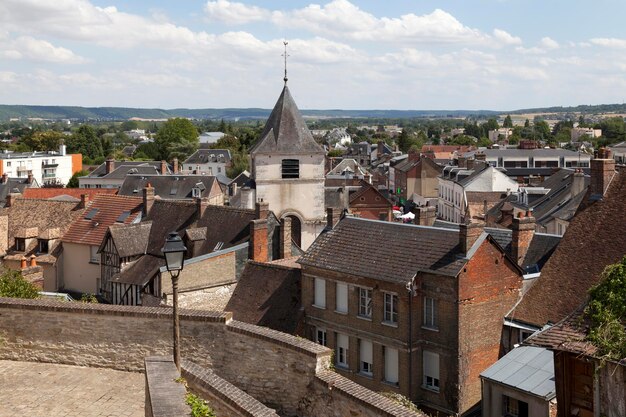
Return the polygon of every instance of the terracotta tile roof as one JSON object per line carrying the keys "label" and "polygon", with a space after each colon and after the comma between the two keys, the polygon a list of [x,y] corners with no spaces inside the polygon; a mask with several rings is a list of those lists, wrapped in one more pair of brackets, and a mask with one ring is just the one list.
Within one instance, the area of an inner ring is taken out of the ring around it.
{"label": "terracotta tile roof", "polygon": [[590,201],[588,193],[554,253],[545,265],[538,280],[528,291],[517,306],[509,315],[510,319],[536,325],[541,327],[547,323],[558,323],[584,302],[590,287],[598,283],[605,267],[620,260],[626,252],[626,186],[626,170],[616,174],[602,200],[598,201]]}
{"label": "terracotta tile roof", "polygon": [[116,194],[118,189],[106,189],[68,188],[26,188],[23,193],[24,198],[48,199],[63,196],[70,196],[80,200],[82,194],[87,194],[91,200],[98,194]]}
{"label": "terracotta tile roof", "polygon": [[224,311],[232,312],[235,320],[266,327],[291,334],[295,332],[302,316],[301,308],[300,283],[300,269],[280,265],[275,262],[269,263],[263,263],[248,261],[235,289]]}
{"label": "terracotta tile roof", "polygon": [[109,226],[113,225],[117,223],[129,224],[141,215],[142,203],[142,198],[113,195],[101,194],[95,197],[88,205],[83,215],[74,221],[62,239],[63,242],[100,246]]}
{"label": "terracotta tile roof", "polygon": [[[302,265],[317,267],[334,271],[393,282],[407,283],[418,270],[452,276],[456,276],[467,261],[461,256],[458,230],[413,225],[370,220],[350,217],[345,217],[331,230],[319,236],[299,261]],[[363,257],[369,252],[377,254],[368,258]]]}

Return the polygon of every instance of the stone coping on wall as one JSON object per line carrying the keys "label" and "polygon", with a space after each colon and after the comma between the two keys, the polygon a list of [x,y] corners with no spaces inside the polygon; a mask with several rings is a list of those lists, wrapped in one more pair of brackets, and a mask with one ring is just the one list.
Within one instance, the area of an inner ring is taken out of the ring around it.
{"label": "stone coping on wall", "polygon": [[183,384],[176,381],[179,375],[174,363],[171,357],[159,356],[145,357],[146,403],[146,417],[181,417],[190,416],[191,410],[185,400],[186,390]]}
{"label": "stone coping on wall", "polygon": [[267,407],[257,400],[232,384],[217,375],[211,370],[203,368],[189,361],[183,361],[181,365],[181,375],[187,382],[189,388],[199,394],[206,392],[231,408],[241,416],[256,417],[279,417],[275,410]]}
{"label": "stone coping on wall", "polygon": [[325,371],[318,371],[316,374],[317,379],[328,387],[329,390],[338,392],[354,401],[356,401],[364,406],[376,411],[377,415],[393,417],[428,417],[425,413],[415,412],[391,400],[344,377],[333,371],[327,370]]}
{"label": "stone coping on wall", "polygon": [[264,327],[254,325],[234,320],[230,320],[227,324],[227,330],[234,332],[269,341],[305,354],[312,357],[319,357],[330,356],[332,352],[329,348],[303,338]]}
{"label": "stone coping on wall", "polygon": [[[6,298],[0,297],[0,308],[8,308],[30,310],[40,310],[60,312],[90,314],[158,318],[172,317],[172,307],[153,307],[131,306],[114,305],[93,303],[70,302],[51,299],[28,299]],[[219,323],[225,323],[232,319],[232,313],[226,312],[216,312],[201,310],[180,309],[180,318],[184,320],[199,321]]]}

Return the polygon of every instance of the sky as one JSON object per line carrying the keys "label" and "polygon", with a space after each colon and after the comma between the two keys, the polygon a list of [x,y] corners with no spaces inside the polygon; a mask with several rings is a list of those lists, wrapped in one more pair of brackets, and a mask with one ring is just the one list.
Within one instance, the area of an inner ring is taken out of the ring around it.
{"label": "sky", "polygon": [[626,98],[626,29],[622,21],[626,13],[626,2],[622,0],[370,0],[280,1],[178,0],[0,0],[0,104],[103,106],[155,108],[272,108],[283,87],[283,40],[288,41],[288,85],[300,109],[326,109],[501,110],[564,105],[623,103]]}

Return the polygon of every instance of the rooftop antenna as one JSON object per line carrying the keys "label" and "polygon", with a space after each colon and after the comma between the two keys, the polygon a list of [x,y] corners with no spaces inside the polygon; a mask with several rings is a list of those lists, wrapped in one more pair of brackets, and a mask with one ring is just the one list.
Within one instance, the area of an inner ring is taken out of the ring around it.
{"label": "rooftop antenna", "polygon": [[287,74],[287,57],[289,57],[288,53],[287,52],[287,47],[288,43],[285,39],[283,42],[284,46],[284,52],[282,55],[284,58],[284,82],[286,87],[288,79]]}

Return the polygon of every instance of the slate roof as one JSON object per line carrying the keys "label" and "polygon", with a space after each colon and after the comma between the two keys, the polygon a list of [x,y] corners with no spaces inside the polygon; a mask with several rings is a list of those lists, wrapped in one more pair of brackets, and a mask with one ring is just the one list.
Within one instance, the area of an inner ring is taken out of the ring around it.
{"label": "slate roof", "polygon": [[[130,257],[145,254],[147,249],[149,235],[152,224],[151,220],[144,222],[133,224],[117,224],[110,226],[108,232],[116,247],[120,257]],[[101,245],[105,245],[105,239],[104,238]],[[99,252],[103,250],[103,246],[101,246]]]}
{"label": "slate roof", "polygon": [[230,150],[226,149],[199,149],[186,159],[183,163],[184,165],[195,164],[220,163],[230,163],[231,157]]}
{"label": "slate roof", "polygon": [[[106,162],[100,165],[89,174],[86,178],[92,178],[94,177],[112,179],[123,179],[130,171],[134,173],[147,175],[154,174],[160,174],[161,166],[161,161],[116,161],[114,170],[110,173],[106,175]],[[172,171],[168,164],[168,172]]]}
{"label": "slate roof", "polygon": [[[316,267],[334,271],[398,283],[405,283],[411,279],[418,270],[456,277],[467,261],[460,252],[459,232],[456,230],[379,221],[350,217],[345,217],[331,230],[319,236],[300,259],[302,265]],[[375,248],[376,255],[364,259],[364,254],[371,252]]]}
{"label": "slate roof", "polygon": [[588,289],[599,282],[602,272],[607,265],[618,262],[626,252],[626,175],[623,170],[615,174],[602,200],[598,201],[590,201],[588,192],[555,251],[542,270],[541,276],[525,294],[520,302],[509,314],[509,318],[541,327],[547,323],[557,323],[567,316],[586,300]]}
{"label": "slate roof", "polygon": [[117,223],[130,224],[141,216],[142,204],[142,198],[114,195],[100,194],[90,201],[82,216],[73,221],[69,229],[62,238],[63,242],[100,246],[109,227]]}
{"label": "slate roof", "polygon": [[532,346],[521,346],[512,350],[494,364],[480,374],[482,378],[500,383],[515,389],[521,391],[537,396],[548,401],[556,397],[555,377],[553,355],[551,351],[544,348]]}
{"label": "slate roof", "polygon": [[292,154],[325,154],[324,149],[315,142],[294,101],[286,84],[281,94],[265,125],[264,129],[255,145],[250,150],[250,155],[261,154],[275,153]]}
{"label": "slate roof", "polygon": [[349,174],[359,176],[367,175],[367,171],[354,159],[349,158],[345,158],[340,162],[331,170],[325,175],[330,176],[338,176],[342,177],[346,175],[343,173],[347,170]]}
{"label": "slate roof", "polygon": [[6,203],[6,199],[9,193],[18,193],[23,194],[25,190],[29,189],[28,178],[7,178],[7,182],[5,183],[0,182],[0,207],[4,207]]}
{"label": "slate roof", "polygon": [[301,280],[301,271],[299,267],[288,266],[273,262],[269,263],[263,263],[248,261],[225,310],[233,313],[233,319],[256,325],[263,326],[290,334],[294,334],[302,317],[300,284]]}
{"label": "slate roof", "polygon": [[165,260],[161,256],[145,255],[130,264],[119,273],[113,276],[111,280],[113,282],[137,285],[143,286],[153,278],[158,272],[161,267],[165,265]]}
{"label": "slate roof", "polygon": [[[548,234],[535,233],[531,242],[522,266],[526,273],[539,272],[534,270],[535,266],[540,271],[555,250],[561,240],[561,236]],[[488,227],[484,227],[484,231],[490,235],[510,257],[512,253],[512,230]],[[455,223],[436,220],[433,226],[458,231],[460,226]]]}
{"label": "slate roof", "polygon": [[114,189],[96,188],[98,189],[88,188],[29,188],[24,190],[23,195],[24,198],[46,199],[57,198],[67,196],[79,201],[81,200],[81,195],[86,194],[92,199],[99,194],[116,194],[118,190]]}
{"label": "slate roof", "polygon": [[118,194],[128,196],[142,196],[143,189],[149,182],[155,190],[155,195],[163,199],[189,199],[193,198],[192,189],[196,187],[201,188],[201,198],[213,197],[219,195],[213,188],[214,183],[218,180],[213,176],[199,175],[144,175],[132,174],[126,176],[123,183],[120,188]]}
{"label": "slate roof", "polygon": [[[479,151],[472,151],[464,155],[467,156],[471,156],[478,152],[484,153],[488,158],[499,157],[559,157],[561,156],[578,157],[579,153],[578,152],[560,148],[558,149],[548,149],[544,148],[534,149],[520,149],[517,148],[513,149],[483,149]],[[587,156],[583,154],[583,158]]]}

